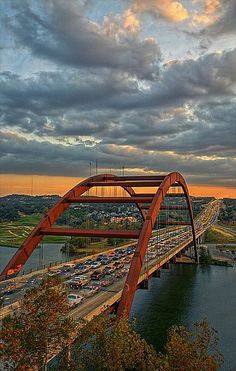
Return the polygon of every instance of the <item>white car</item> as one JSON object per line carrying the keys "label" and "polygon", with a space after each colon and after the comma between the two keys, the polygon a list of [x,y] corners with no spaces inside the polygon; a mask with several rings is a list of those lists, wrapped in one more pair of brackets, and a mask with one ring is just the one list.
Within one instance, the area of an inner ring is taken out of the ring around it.
{"label": "white car", "polygon": [[96,269],[101,266],[101,263],[99,262],[95,262],[91,264],[90,268],[92,269]]}
{"label": "white car", "polygon": [[78,305],[83,299],[83,297],[76,294],[72,294],[72,293],[68,295],[67,298],[70,306]]}
{"label": "white car", "polygon": [[84,275],[75,275],[73,278],[74,281],[77,281],[82,283],[86,283],[90,280],[88,276]]}

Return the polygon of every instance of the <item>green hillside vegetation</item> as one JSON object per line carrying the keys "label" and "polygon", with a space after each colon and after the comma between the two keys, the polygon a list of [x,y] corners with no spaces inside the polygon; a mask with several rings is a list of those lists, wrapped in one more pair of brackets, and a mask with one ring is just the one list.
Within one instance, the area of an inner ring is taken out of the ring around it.
{"label": "green hillside vegetation", "polygon": [[[19,247],[27,237],[35,226],[36,226],[43,216],[39,214],[34,214],[32,215],[21,215],[19,219],[15,221],[5,222],[0,222],[0,245],[4,246],[15,247]],[[62,236],[47,236],[44,240],[44,242],[51,243],[61,242],[65,242],[66,238]]]}
{"label": "green hillside vegetation", "polygon": [[210,243],[231,243],[236,242],[236,239],[234,235],[229,232],[224,231],[214,226],[208,229],[205,235],[205,242]]}

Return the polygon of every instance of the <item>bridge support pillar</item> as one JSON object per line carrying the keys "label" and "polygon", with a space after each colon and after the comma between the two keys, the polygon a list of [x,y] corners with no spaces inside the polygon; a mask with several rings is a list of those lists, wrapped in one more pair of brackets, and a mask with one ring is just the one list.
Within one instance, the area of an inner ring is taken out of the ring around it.
{"label": "bridge support pillar", "polygon": [[160,278],[161,276],[161,269],[157,269],[157,270],[153,272],[152,277],[154,277],[157,278],[155,277]]}
{"label": "bridge support pillar", "polygon": [[148,279],[144,279],[141,283],[140,282],[139,289],[148,289],[149,282]]}
{"label": "bridge support pillar", "polygon": [[170,262],[166,262],[162,267],[164,269],[170,269]]}

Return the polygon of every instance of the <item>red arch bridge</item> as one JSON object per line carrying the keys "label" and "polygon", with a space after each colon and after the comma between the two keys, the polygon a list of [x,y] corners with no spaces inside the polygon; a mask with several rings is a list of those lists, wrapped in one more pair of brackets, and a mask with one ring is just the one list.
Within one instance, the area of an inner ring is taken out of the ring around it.
{"label": "red arch bridge", "polygon": [[[87,297],[77,308],[72,310],[72,314],[75,318],[82,317],[89,319],[109,307],[117,310],[118,316],[125,312],[129,315],[136,288],[148,288],[148,278],[155,276],[159,276],[161,268],[165,268],[172,261],[182,253],[187,251],[192,253],[192,258],[197,261],[197,250],[196,241],[215,220],[219,212],[220,202],[216,200],[207,205],[194,221],[193,213],[190,199],[186,183],[182,175],[176,171],[165,175],[117,176],[110,174],[102,174],[90,177],[77,185],[62,197],[48,212],[34,229],[6,266],[0,276],[0,280],[11,280],[22,268],[44,236],[50,235],[57,236],[86,236],[104,238],[119,238],[132,240],[120,255],[126,265],[129,260],[126,251],[130,254],[130,263],[118,273],[110,284],[93,297]],[[100,203],[107,204],[133,204],[137,209],[141,218],[141,229],[80,229],[59,227],[55,224],[60,215],[75,204],[83,210],[84,204],[93,204],[94,208]],[[114,196],[110,197],[105,196],[113,189]],[[124,266],[122,262],[116,262],[117,268]]]}

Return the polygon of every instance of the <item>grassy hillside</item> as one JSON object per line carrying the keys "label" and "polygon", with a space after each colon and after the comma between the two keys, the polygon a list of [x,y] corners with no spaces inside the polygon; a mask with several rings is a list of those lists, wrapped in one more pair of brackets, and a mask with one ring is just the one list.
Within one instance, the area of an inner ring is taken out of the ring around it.
{"label": "grassy hillside", "polygon": [[214,226],[208,229],[205,235],[205,242],[212,243],[232,243],[236,242],[236,239],[234,235],[229,232],[224,231]]}
{"label": "grassy hillside", "polygon": [[[31,215],[22,215],[17,221],[5,222],[0,222],[0,245],[4,246],[19,247],[27,237],[35,226],[37,225],[40,220],[42,216],[38,214]],[[51,236],[47,236],[49,237],[44,238],[44,242],[52,243],[55,242],[62,242],[66,241],[66,237],[55,236],[57,237]]]}

